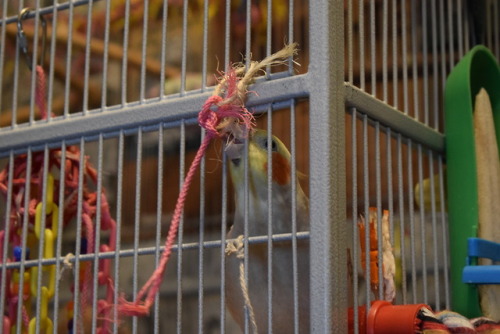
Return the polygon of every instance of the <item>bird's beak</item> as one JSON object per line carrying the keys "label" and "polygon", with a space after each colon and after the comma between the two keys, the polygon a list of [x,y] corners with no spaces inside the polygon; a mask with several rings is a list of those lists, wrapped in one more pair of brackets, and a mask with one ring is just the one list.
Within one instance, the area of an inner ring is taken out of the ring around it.
{"label": "bird's beak", "polygon": [[237,139],[233,139],[226,144],[225,151],[228,157],[235,166],[239,166],[241,162],[243,156],[244,146],[244,142],[241,142],[243,141]]}

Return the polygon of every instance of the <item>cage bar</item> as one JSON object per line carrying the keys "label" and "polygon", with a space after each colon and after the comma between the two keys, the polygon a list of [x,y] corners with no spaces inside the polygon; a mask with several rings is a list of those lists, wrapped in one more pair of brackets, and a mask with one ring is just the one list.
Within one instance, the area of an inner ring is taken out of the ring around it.
{"label": "cage bar", "polygon": [[[125,139],[123,130],[122,129],[119,134],[118,141],[117,182],[116,219],[117,226],[116,233],[116,249],[114,255],[114,290],[113,303],[116,305],[119,299],[120,259],[121,243],[122,209],[123,195],[123,182],[124,152],[124,143]],[[118,310],[116,307],[113,311],[113,332],[114,334],[118,333]]]}
{"label": "cage bar", "polygon": [[[310,92],[310,170],[311,174],[310,185],[310,199],[311,241],[310,246],[311,258],[310,269],[311,303],[310,312],[314,314],[312,331],[345,333],[347,324],[343,320],[347,318],[347,293],[337,282],[345,281],[344,272],[346,265],[345,253],[346,247],[346,233],[344,224],[331,224],[345,220],[345,164],[339,160],[345,160],[344,116],[343,101],[343,84],[344,77],[342,59],[344,52],[344,35],[337,32],[343,31],[343,1],[338,1],[323,3],[314,1],[309,4],[310,18],[315,24],[310,26],[310,49],[315,50],[310,56],[309,75],[314,76],[316,89]],[[330,74],[322,77],[321,72]]]}
{"label": "cage bar", "polygon": [[[272,240],[273,230],[273,208],[272,201],[268,200],[267,210],[268,208],[268,239],[267,243],[268,251],[268,264],[267,268],[268,272],[267,282],[268,286],[268,300],[267,304],[268,308],[268,328],[272,333],[273,325],[273,244]],[[273,176],[273,167],[272,150],[267,146],[267,159],[268,163],[267,176],[267,198],[272,200],[273,196],[272,178]],[[272,119],[273,111],[272,106],[269,105],[267,115],[267,141],[268,143],[272,142]],[[299,328],[296,323],[297,315],[295,312],[296,308],[295,307],[293,316],[295,328]],[[295,209],[294,204],[292,200],[291,211],[293,216]],[[294,180],[293,175],[291,180]],[[294,223],[292,220],[292,227]]]}
{"label": "cage bar", "polygon": [[[13,156],[13,152],[11,150],[9,158],[9,175],[7,189],[7,204],[12,200],[13,174],[13,164],[14,160]],[[8,236],[10,232],[10,206],[7,206],[5,212],[5,222],[4,233],[2,237],[5,240]],[[7,271],[2,269],[1,275],[0,290],[0,295],[5,296],[7,289],[6,283]],[[7,263],[7,259],[8,249],[9,243],[4,241],[2,252],[2,263]],[[0,314],[4,314],[6,301],[4,297],[0,303]],[[26,249],[23,247],[21,258],[25,258]],[[23,282],[24,278],[20,278],[20,282]],[[25,243],[25,239],[23,236],[24,241]]]}
{"label": "cage bar", "polygon": [[68,34],[67,41],[66,60],[65,79],[64,88],[65,86],[64,93],[64,118],[68,118],[70,111],[69,112],[70,92],[70,88],[72,57],[73,32],[74,8],[73,2],[69,2],[69,6],[68,10],[69,14],[68,23]]}

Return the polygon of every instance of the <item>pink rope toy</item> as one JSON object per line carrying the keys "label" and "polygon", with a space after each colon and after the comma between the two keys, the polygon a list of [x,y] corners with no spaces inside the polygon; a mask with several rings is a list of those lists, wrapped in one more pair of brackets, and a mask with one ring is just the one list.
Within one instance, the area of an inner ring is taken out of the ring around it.
{"label": "pink rope toy", "polygon": [[176,205],[163,252],[158,266],[152,275],[139,292],[134,302],[127,301],[122,295],[119,301],[118,310],[121,315],[132,316],[143,316],[148,314],[161,285],[166,265],[172,252],[172,248],[177,235],[180,220],[187,194],[195,173],[202,159],[211,140],[215,138],[225,139],[229,143],[233,141],[244,140],[252,130],[254,125],[254,117],[244,106],[247,93],[247,88],[253,81],[256,75],[268,66],[280,64],[285,64],[288,59],[296,54],[296,44],[291,44],[286,46],[280,51],[266,58],[260,62],[250,62],[248,68],[242,64],[235,65],[229,69],[225,75],[221,78],[213,96],[207,99],[198,116],[199,125],[206,130],[206,135],[190,167],[180,192]]}
{"label": "pink rope toy", "polygon": [[[6,204],[10,209],[11,214],[6,224],[9,232],[7,236],[4,230],[0,231],[0,265],[4,257],[3,251],[5,241],[13,246],[23,246],[21,238],[24,218],[27,214],[28,232],[33,233],[36,210],[36,206],[42,201],[42,190],[44,181],[43,177],[45,162],[44,151],[31,153],[31,170],[27,169],[28,154],[22,154],[15,157],[12,166],[13,174],[9,175],[10,166],[8,164],[0,173],[0,191],[7,199],[9,178],[12,178],[11,202]],[[83,199],[81,219],[87,241],[87,253],[95,252],[95,231],[94,222],[97,217],[97,206],[99,193],[90,191],[90,182],[97,185],[97,171],[88,161],[88,156],[81,162],[79,148],[75,146],[68,146],[65,151],[65,160],[62,160],[62,149],[49,149],[47,171],[64,168],[64,175],[62,180],[54,180],[54,203],[59,203],[59,189],[64,183],[64,204],[60,211],[63,216],[63,226],[67,225],[77,214],[80,169],[84,168],[82,195]],[[111,216],[104,188],[100,195],[101,223],[101,229],[110,231],[109,245],[101,244],[100,251],[114,251],[116,246],[116,222]],[[46,82],[44,70],[41,66],[36,66],[37,77],[35,101],[42,119],[46,119],[48,114],[46,108]],[[91,282],[91,266],[89,262],[82,266],[81,292],[82,296],[80,304],[82,309],[86,308],[94,292]],[[106,285],[107,291],[105,302],[112,303],[113,298],[113,285],[110,276],[110,259],[102,259],[99,263],[99,285]],[[19,298],[18,294],[12,293],[7,289],[7,300],[9,304],[8,316],[10,324],[15,324],[17,317],[16,311]],[[27,329],[29,320],[28,312],[23,305],[22,312],[23,324]],[[98,315],[104,318],[109,318],[109,310],[98,308]],[[108,321],[103,321],[102,327],[98,331],[102,333],[108,332]],[[27,193],[26,179],[29,174],[31,192]],[[29,196],[28,207],[24,207],[25,196]],[[46,219],[46,228],[51,227],[51,219]],[[10,275],[7,275],[6,286],[10,286]],[[82,328],[76,328],[73,332],[80,332]],[[7,262],[13,262],[12,258],[7,258]],[[27,298],[21,293],[22,299]]]}

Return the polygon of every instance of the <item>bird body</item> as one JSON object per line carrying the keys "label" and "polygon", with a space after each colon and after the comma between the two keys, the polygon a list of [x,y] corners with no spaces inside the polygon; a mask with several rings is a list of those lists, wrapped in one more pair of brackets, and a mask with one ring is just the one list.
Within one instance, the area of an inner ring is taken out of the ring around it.
{"label": "bird body", "polygon": [[[245,189],[244,143],[240,143],[240,148],[231,150],[230,172],[235,192],[235,208],[234,223],[227,236],[231,240],[245,233],[245,199],[248,199],[247,222],[248,237],[268,235],[269,208],[271,208],[272,226],[272,234],[292,233],[292,198],[296,195],[296,231],[309,231],[309,201],[296,179],[296,192],[292,193],[290,154],[283,143],[276,137],[272,136],[270,142],[266,131],[256,130],[249,135],[248,144],[248,188]],[[259,332],[269,332],[269,316],[272,316],[272,333],[293,333],[295,324],[294,313],[294,304],[296,299],[298,314],[298,333],[309,333],[309,240],[297,240],[297,286],[294,286],[294,273],[292,240],[287,241],[273,242],[272,247],[271,281],[272,297],[271,308],[269,308],[269,263],[267,243],[251,244],[248,249],[248,276],[247,287],[257,326]],[[226,304],[234,319],[243,330],[245,322],[245,304],[239,279],[241,259],[230,255],[226,262]],[[272,199],[270,207],[268,200],[268,168],[272,166]],[[268,147],[271,151],[272,162],[268,163]],[[298,292],[295,299],[294,288]]]}

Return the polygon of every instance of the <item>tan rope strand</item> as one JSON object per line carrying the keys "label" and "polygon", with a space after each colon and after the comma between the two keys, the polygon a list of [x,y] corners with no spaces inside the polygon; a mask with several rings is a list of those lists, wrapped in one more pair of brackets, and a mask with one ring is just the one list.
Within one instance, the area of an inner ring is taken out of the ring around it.
{"label": "tan rope strand", "polygon": [[247,309],[254,334],[258,334],[258,330],[254,312],[253,308],[248,291],[248,288],[244,273],[244,250],[243,235],[240,235],[235,239],[227,244],[225,252],[229,255],[234,253],[240,261],[239,272],[239,278],[240,286],[242,293],[246,309]]}
{"label": "tan rope strand", "polygon": [[[229,98],[225,99],[221,102],[221,105],[233,103],[234,99],[238,98],[243,102],[245,101],[247,92],[247,87],[252,84],[259,71],[263,71],[267,66],[286,65],[289,58],[297,54],[297,43],[293,43],[287,45],[279,51],[267,57],[261,61],[251,61],[247,69],[245,63],[238,63],[233,65],[233,68],[238,76],[245,74],[240,80],[237,85],[238,89],[237,93]],[[224,78],[215,89],[215,95],[223,96],[225,92],[226,84]]]}

